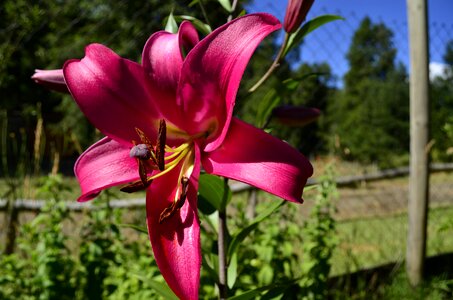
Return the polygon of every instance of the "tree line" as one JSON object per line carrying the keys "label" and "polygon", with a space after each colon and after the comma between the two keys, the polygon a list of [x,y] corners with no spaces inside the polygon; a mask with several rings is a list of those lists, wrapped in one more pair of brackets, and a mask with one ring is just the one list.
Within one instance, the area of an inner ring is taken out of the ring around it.
{"label": "tree line", "polygon": [[[11,142],[14,138],[18,144],[26,144],[32,151],[37,119],[42,119],[46,142],[42,153],[51,161],[51,151],[60,153],[62,157],[72,160],[84,149],[100,136],[87,121],[69,96],[48,91],[33,83],[30,78],[36,68],[47,69],[61,68],[67,58],[83,57],[84,46],[92,42],[104,43],[119,54],[139,62],[142,48],[150,34],[163,28],[166,16],[172,12],[176,15],[191,15],[208,23],[214,30],[229,14],[215,1],[206,1],[207,6],[203,13],[196,4],[191,6],[185,1],[121,1],[79,0],[57,1],[45,0],[32,4],[25,0],[5,0],[0,5],[0,86],[2,121],[2,155],[14,156],[9,161],[20,159],[15,152]],[[295,68],[299,61],[297,50],[288,56],[268,82],[255,93],[249,95],[248,90],[267,69],[277,48],[277,36],[266,40],[256,52],[244,75],[235,110],[236,115],[257,126],[262,126],[263,120],[259,119],[260,111],[267,105],[316,107],[323,112],[318,121],[304,127],[289,127],[269,119],[272,133],[286,140],[307,155],[334,154],[348,160],[354,160],[364,163],[376,163],[383,167],[406,164],[408,160],[409,138],[409,96],[408,73],[406,66],[396,60],[397,51],[393,42],[393,32],[383,23],[375,23],[369,18],[364,18],[354,34],[346,57],[349,63],[349,69],[344,76],[342,87],[336,85],[331,67],[326,63],[304,63]],[[453,40],[445,48],[444,62],[448,67],[444,75],[433,79],[431,83],[431,124],[433,144],[432,149],[433,159],[440,161],[452,161],[453,118],[450,113],[453,108]]]}

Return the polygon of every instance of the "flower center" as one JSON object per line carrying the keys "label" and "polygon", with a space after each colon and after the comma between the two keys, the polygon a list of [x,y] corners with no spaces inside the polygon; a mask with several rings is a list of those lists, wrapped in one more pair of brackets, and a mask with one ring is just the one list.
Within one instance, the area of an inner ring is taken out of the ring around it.
{"label": "flower center", "polygon": [[186,141],[177,147],[171,147],[166,144],[166,124],[164,119],[160,121],[158,136],[154,145],[140,129],[136,128],[137,135],[140,137],[141,145],[133,141],[134,145],[130,152],[130,157],[136,158],[138,163],[140,180],[130,183],[120,190],[129,193],[145,189],[150,186],[153,180],[157,178],[165,175],[177,167],[180,166],[176,192],[173,201],[168,207],[164,209],[160,215],[159,224],[171,217],[184,205],[187,195],[189,180],[193,170],[194,164],[194,140],[197,136],[188,138]]}

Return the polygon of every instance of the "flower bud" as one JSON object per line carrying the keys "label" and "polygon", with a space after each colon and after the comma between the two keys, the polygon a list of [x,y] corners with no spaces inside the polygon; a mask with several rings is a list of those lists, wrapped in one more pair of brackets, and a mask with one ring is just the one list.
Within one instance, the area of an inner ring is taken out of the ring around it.
{"label": "flower bud", "polygon": [[302,127],[316,120],[320,116],[321,112],[319,109],[313,108],[309,108],[298,106],[282,106],[274,108],[272,115],[273,119],[281,124],[289,126],[298,127]]}
{"label": "flower bud", "polygon": [[296,31],[304,20],[314,1],[315,0],[288,0],[288,3],[285,16],[283,25],[284,29],[287,33],[292,33]]}
{"label": "flower bud", "polygon": [[65,93],[69,93],[64,77],[62,68],[55,70],[35,70],[34,74],[31,78],[37,83],[42,85],[49,89],[59,92]]}

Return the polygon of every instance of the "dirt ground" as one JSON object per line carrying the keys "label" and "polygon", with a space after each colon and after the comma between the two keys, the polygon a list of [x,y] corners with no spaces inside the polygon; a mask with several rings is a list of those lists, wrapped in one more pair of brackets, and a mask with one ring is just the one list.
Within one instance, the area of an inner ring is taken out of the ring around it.
{"label": "dirt ground", "polygon": [[[409,185],[408,178],[397,178],[397,179],[377,181],[369,183],[364,182],[355,187],[349,187],[339,188],[339,198],[334,202],[337,210],[335,216],[337,220],[362,219],[373,217],[383,217],[403,213],[407,211],[408,195]],[[441,173],[431,175],[429,191],[430,193],[429,207],[433,208],[449,206],[453,206],[453,174]],[[310,197],[307,197],[304,205],[310,208]]]}

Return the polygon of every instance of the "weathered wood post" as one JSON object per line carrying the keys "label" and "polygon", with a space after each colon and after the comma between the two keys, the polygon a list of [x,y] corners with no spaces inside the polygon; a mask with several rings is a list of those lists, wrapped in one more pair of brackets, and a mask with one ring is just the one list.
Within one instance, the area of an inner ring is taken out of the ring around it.
{"label": "weathered wood post", "polygon": [[6,238],[4,252],[6,254],[11,254],[14,252],[17,234],[17,232],[19,225],[18,220],[19,212],[17,208],[15,206],[14,200],[10,199],[7,203],[6,216],[7,219],[6,224],[7,228],[6,229]]}
{"label": "weathered wood post", "polygon": [[426,0],[407,0],[407,9],[409,29],[410,59],[410,169],[408,215],[408,234],[406,256],[406,269],[410,283],[414,286],[419,284],[423,277],[426,242],[427,208],[429,193],[428,144],[429,132],[429,77],[427,11],[427,5]]}

